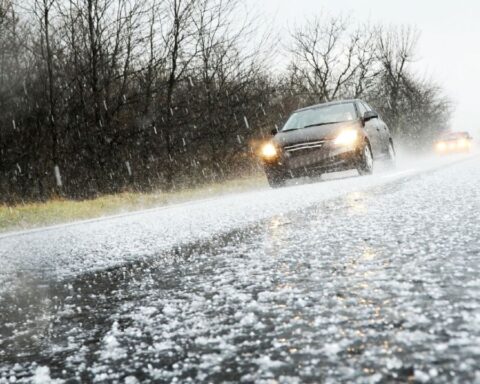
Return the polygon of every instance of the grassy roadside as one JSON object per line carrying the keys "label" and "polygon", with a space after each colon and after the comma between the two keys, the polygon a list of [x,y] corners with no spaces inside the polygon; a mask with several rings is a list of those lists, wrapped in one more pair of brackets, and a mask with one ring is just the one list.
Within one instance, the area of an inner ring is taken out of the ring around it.
{"label": "grassy roadside", "polygon": [[150,208],[163,206],[217,196],[224,194],[251,190],[258,187],[267,185],[263,176],[256,176],[251,178],[243,178],[221,183],[217,183],[191,189],[187,189],[166,193],[125,193],[103,196],[95,199],[78,201],[66,200],[53,200],[43,203],[30,203],[14,206],[0,205],[0,233],[5,232],[28,229],[80,220],[89,219]]}

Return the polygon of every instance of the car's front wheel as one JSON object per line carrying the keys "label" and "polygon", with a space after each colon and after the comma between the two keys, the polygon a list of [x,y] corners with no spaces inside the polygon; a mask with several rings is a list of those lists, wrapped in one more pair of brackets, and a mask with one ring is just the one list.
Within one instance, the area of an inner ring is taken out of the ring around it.
{"label": "car's front wheel", "polygon": [[368,142],[365,142],[360,154],[360,156],[357,167],[357,170],[360,175],[367,175],[372,174],[373,170],[373,155],[370,146]]}
{"label": "car's front wheel", "polygon": [[283,172],[274,169],[270,169],[266,168],[265,171],[268,182],[271,188],[279,188],[284,186],[286,182],[286,177]]}

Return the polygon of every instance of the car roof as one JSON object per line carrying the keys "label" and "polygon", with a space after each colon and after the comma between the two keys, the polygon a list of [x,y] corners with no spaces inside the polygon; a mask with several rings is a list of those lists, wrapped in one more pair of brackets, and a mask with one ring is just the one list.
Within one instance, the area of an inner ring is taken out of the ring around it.
{"label": "car roof", "polygon": [[446,132],[441,135],[441,139],[451,139],[463,137],[469,137],[469,133],[464,131],[457,131],[455,132]]}
{"label": "car roof", "polygon": [[332,105],[344,104],[351,103],[359,102],[362,100],[358,99],[348,99],[344,100],[340,100],[317,104],[302,108],[295,111],[295,112],[299,112],[307,110],[314,109],[321,107]]}

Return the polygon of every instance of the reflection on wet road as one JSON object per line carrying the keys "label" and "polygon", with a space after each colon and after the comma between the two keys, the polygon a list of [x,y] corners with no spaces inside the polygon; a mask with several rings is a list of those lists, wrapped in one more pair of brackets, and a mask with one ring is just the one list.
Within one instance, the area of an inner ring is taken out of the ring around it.
{"label": "reflection on wet road", "polygon": [[272,382],[286,383],[309,382],[428,382],[457,383],[480,381],[480,263],[480,198],[480,169],[474,160],[434,172],[348,194],[338,199],[327,200],[296,212],[269,218],[245,228],[167,252],[150,259],[62,281],[52,279],[50,275],[23,276],[21,287],[3,297],[0,327],[0,383],[13,377],[18,381],[28,381],[33,377],[49,377],[78,382]]}

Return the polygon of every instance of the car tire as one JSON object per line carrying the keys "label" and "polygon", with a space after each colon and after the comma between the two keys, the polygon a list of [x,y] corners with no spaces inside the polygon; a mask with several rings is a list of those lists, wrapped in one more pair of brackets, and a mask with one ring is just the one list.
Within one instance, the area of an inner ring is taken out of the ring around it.
{"label": "car tire", "polygon": [[286,178],[283,172],[277,170],[267,169],[265,171],[268,182],[271,188],[279,188],[284,186],[286,182]]}
{"label": "car tire", "polygon": [[368,175],[372,174],[373,170],[373,155],[371,149],[370,144],[366,141],[362,147],[357,166],[357,170],[360,176],[361,175]]}

